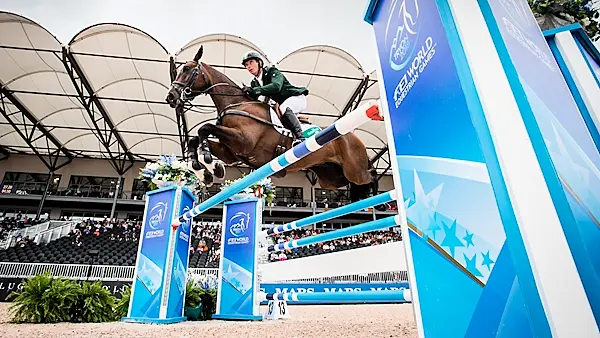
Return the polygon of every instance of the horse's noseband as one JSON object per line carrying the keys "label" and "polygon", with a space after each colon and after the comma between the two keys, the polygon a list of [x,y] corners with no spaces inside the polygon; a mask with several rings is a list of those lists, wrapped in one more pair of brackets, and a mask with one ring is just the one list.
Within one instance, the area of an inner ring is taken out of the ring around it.
{"label": "horse's noseband", "polygon": [[198,95],[203,93],[203,91],[198,91],[194,92],[192,88],[197,79],[199,73],[201,73],[205,82],[207,83],[206,77],[201,67],[200,62],[197,62],[195,67],[192,69],[192,73],[190,77],[186,83],[175,81],[172,82],[173,87],[180,93],[181,98],[180,98],[182,102],[190,101]]}

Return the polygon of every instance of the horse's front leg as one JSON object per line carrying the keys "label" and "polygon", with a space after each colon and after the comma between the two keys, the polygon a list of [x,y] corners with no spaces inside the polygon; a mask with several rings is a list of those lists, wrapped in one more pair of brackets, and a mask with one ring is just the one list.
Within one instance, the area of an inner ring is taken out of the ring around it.
{"label": "horse's front leg", "polygon": [[[198,135],[196,149],[200,149],[201,156],[196,155],[194,158],[197,160],[198,166],[207,170],[198,175],[206,181],[212,181],[212,178],[206,177],[208,172],[213,175],[219,180],[224,179],[225,173],[225,167],[222,161],[231,162],[236,158],[234,154],[241,149],[248,149],[245,147],[250,146],[243,132],[237,129],[221,126],[217,126],[210,124],[206,124],[198,130]],[[219,143],[211,142],[211,147],[209,148],[208,136],[212,135],[219,139]],[[220,161],[213,161],[210,149],[216,150],[215,154]]]}
{"label": "horse's front leg", "polygon": [[188,157],[190,160],[192,169],[195,171],[196,175],[202,182],[208,186],[211,186],[213,182],[213,176],[216,176],[218,180],[224,178],[225,170],[224,165],[218,161],[213,161],[212,157],[209,150],[207,139],[211,135],[210,128],[205,125],[198,130],[198,136],[191,137],[188,142]]}

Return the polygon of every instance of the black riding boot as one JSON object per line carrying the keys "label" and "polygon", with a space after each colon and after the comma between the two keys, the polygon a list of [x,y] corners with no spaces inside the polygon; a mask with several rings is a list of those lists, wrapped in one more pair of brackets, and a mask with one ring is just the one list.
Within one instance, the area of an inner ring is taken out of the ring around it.
{"label": "black riding boot", "polygon": [[281,120],[283,125],[293,133],[294,139],[293,146],[298,144],[304,142],[305,139],[302,131],[300,123],[297,117],[290,108],[286,108],[286,112],[283,112]]}

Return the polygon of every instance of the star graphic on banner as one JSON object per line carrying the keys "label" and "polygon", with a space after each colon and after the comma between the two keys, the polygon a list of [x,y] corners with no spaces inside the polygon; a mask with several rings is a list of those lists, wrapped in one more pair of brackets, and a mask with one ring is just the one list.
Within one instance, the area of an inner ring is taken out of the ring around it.
{"label": "star graphic on banner", "polygon": [[439,225],[435,224],[435,210],[439,201],[443,185],[441,184],[431,191],[426,194],[416,171],[414,169],[414,201],[409,210],[412,217],[411,218],[417,227],[418,228],[424,231],[433,231],[435,236],[435,231],[440,230]]}
{"label": "star graphic on banner", "polygon": [[411,204],[412,201],[411,198],[406,198],[404,202],[405,209],[407,209],[411,206],[412,202]]}
{"label": "star graphic on banner", "polygon": [[476,255],[475,253],[471,259],[470,260],[466,254],[463,254],[465,261],[466,265],[466,269],[472,274],[477,277],[483,277],[483,276],[476,266]]}
{"label": "star graphic on banner", "polygon": [[432,236],[435,241],[436,237],[436,232],[442,230],[438,222],[438,215],[440,215],[436,212],[434,212],[434,214],[433,221],[432,221],[427,229],[427,231],[429,231],[434,235]]}
{"label": "star graphic on banner", "polygon": [[240,273],[238,272],[233,272],[232,266],[230,265],[229,264],[226,272],[225,272],[223,277],[227,280],[233,283],[233,281],[237,276]]}
{"label": "star graphic on banner", "polygon": [[474,233],[469,234],[468,230],[466,230],[466,236],[462,238],[465,240],[468,249],[469,246],[474,246],[473,239],[473,237]]}
{"label": "star graphic on banner", "polygon": [[486,266],[488,269],[488,271],[492,271],[491,270],[489,266],[496,262],[494,261],[490,258],[490,253],[488,249],[487,253],[485,253],[481,252],[483,259],[482,266]]}
{"label": "star graphic on banner", "polygon": [[454,220],[452,224],[449,227],[444,224],[444,227],[445,237],[441,244],[439,245],[448,247],[450,251],[452,257],[454,257],[454,252],[456,247],[464,247],[464,245],[456,235],[456,226],[457,228],[456,220]]}

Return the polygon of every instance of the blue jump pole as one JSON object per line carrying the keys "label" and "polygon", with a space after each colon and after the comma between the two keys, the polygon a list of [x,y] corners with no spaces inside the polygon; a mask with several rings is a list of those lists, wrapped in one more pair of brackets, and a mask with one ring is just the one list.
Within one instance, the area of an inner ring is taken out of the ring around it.
{"label": "blue jump pole", "polygon": [[339,217],[340,216],[352,213],[366,208],[385,203],[395,200],[396,196],[395,189],[381,194],[337,208],[296,221],[271,228],[266,231],[266,235],[269,236],[290,231],[320,222]]}
{"label": "blue jump pole", "polygon": [[309,138],[304,142],[287,151],[263,166],[233,184],[226,189],[214,195],[205,201],[173,220],[173,224],[181,224],[201,214],[209,209],[250,186],[256,182],[277,172],[289,166],[308,155],[318,150],[327,144],[348,133],[365,123],[372,120],[381,121],[383,116],[379,109],[379,102],[375,101],[370,101],[347,114],[325,129]]}
{"label": "blue jump pole", "polygon": [[367,302],[379,301],[384,302],[410,302],[411,298],[410,289],[405,289],[403,290],[375,290],[367,291],[345,292],[331,292],[287,293],[262,293],[261,296],[262,300],[299,301],[345,301],[353,303],[364,301]]}
{"label": "blue jump pole", "polygon": [[383,229],[399,225],[401,224],[400,214],[353,226],[346,228],[325,233],[287,242],[269,246],[267,250],[269,252],[273,252],[282,251],[288,249],[296,248],[331,240],[342,238],[359,234]]}

